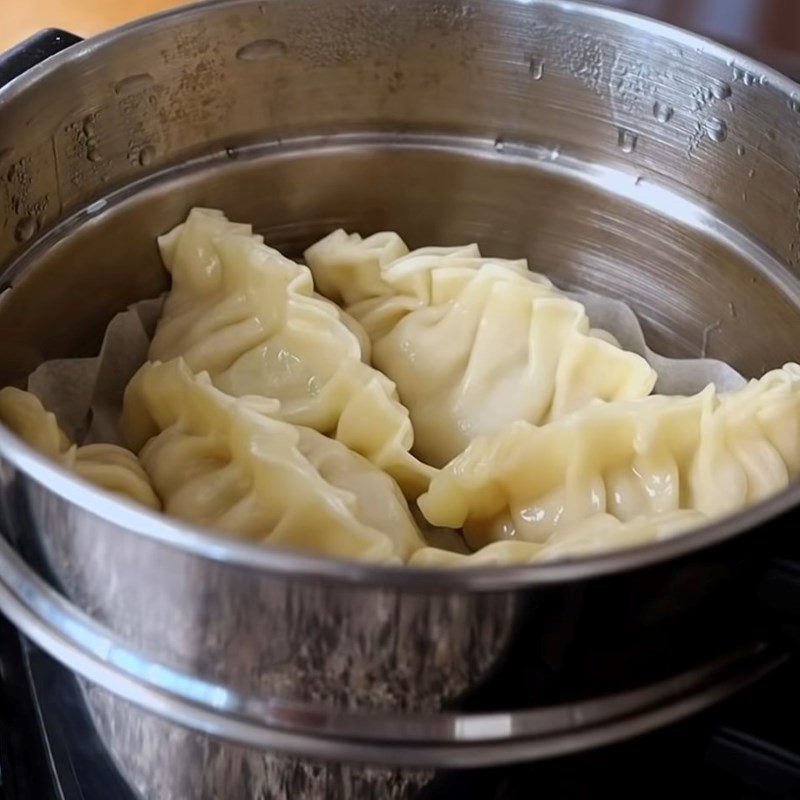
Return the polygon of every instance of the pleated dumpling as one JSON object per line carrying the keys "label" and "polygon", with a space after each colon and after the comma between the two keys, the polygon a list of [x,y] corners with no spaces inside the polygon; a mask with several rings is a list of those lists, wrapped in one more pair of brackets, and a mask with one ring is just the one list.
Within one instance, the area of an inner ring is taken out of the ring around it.
{"label": "pleated dumpling", "polygon": [[208,372],[215,386],[232,396],[259,395],[280,400],[280,418],[334,437],[392,475],[410,498],[425,490],[433,470],[409,454],[415,438],[407,410],[399,402],[394,383],[369,365],[370,344],[361,326],[330,301],[315,293],[310,271],[264,244],[262,237],[253,235],[251,226],[229,222],[221,211],[193,209],[185,222],[158,240],[163,260],[172,277],[172,285],[148,355],[151,359],[165,361],[181,356],[194,372]]}
{"label": "pleated dumpling", "polygon": [[435,525],[462,529],[473,550],[497,540],[514,539],[544,543],[576,523],[606,512],[622,522],[686,509],[710,517],[735,512],[786,487],[800,472],[800,366],[787,365],[736,391],[717,395],[712,385],[693,397],[654,396],[635,401],[592,404],[561,419],[542,426],[517,421],[495,435],[480,438],[438,474],[418,503],[427,520]]}
{"label": "pleated dumpling", "polygon": [[561,528],[544,543],[508,539],[492,542],[469,554],[457,553],[433,547],[422,548],[414,553],[408,564],[423,567],[461,567],[518,565],[602,554],[610,551],[639,546],[668,539],[704,524],[708,520],[705,514],[691,510],[679,510],[671,512],[641,516],[624,523],[609,513],[599,513]]}
{"label": "pleated dumpling", "polygon": [[122,421],[124,438],[136,452],[164,504],[164,511],[185,521],[246,539],[304,550],[310,553],[375,562],[400,563],[423,543],[405,500],[393,479],[345,446],[314,431],[280,420],[278,402],[255,396],[235,398],[215,388],[207,373],[194,374],[180,358],[166,363],[149,362],[132,378],[125,395]]}
{"label": "pleated dumpling", "polygon": [[31,393],[12,387],[5,387],[0,392],[0,420],[21,439],[41,453],[99,487],[153,509],[160,509],[160,503],[151,486],[146,474],[135,455],[124,448],[111,444],[92,444],[79,447],[71,443],[60,427],[54,414],[46,410],[38,398]]}
{"label": "pleated dumpling", "polygon": [[439,468],[463,451],[473,438],[499,431],[508,423],[521,420],[539,424],[558,418],[594,400],[625,400],[649,395],[657,376],[643,357],[621,350],[608,332],[592,330],[583,305],[562,295],[544,276],[529,272],[526,262],[481,257],[478,247],[426,248],[410,252],[396,233],[382,233],[366,238],[339,230],[309,248],[304,255],[320,290],[341,303],[363,325],[373,344],[372,363],[396,383],[401,401],[409,410],[415,433],[414,454],[427,463]]}

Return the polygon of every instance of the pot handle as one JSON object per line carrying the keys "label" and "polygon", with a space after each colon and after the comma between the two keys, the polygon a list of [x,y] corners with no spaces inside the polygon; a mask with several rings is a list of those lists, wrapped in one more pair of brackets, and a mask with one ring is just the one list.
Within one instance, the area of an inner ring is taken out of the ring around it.
{"label": "pot handle", "polygon": [[81,37],[62,30],[52,28],[40,31],[5,53],[0,53],[0,87],[21,75],[29,69],[53,55],[81,41]]}

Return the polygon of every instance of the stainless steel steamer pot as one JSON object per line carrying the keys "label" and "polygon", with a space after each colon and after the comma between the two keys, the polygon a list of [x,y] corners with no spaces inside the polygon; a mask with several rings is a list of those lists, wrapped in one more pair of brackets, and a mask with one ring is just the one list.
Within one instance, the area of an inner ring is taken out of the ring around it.
{"label": "stainless steel steamer pot", "polygon": [[[229,0],[185,8],[79,43],[32,68],[0,90],[0,257],[4,294],[0,300],[0,378],[18,382],[43,359],[92,353],[111,314],[166,286],[153,240],[196,204],[223,207],[233,219],[253,221],[269,242],[292,255],[336,225],[363,231],[396,228],[414,245],[479,241],[487,254],[521,256],[566,287],[581,286],[624,298],[640,313],[653,346],[670,355],[719,355],[750,376],[800,356],[800,88],[770,69],[706,40],[646,19],[591,5],[555,0],[409,0],[398,4],[373,0]],[[656,546],[571,563],[447,572],[368,567],[228,541],[112,499],[64,473],[0,429],[3,538],[0,542],[0,607],[27,636],[79,675],[94,722],[124,774],[148,798],[408,797],[439,768],[503,763],[575,750],[662,724],[722,697],[776,661],[755,610],[769,557],[779,552],[800,498],[800,487],[695,534]]]}

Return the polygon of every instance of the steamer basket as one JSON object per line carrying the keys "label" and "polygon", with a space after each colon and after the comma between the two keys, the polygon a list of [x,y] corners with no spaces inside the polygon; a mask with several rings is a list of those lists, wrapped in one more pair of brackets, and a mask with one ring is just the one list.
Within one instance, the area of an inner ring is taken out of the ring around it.
{"label": "steamer basket", "polygon": [[[167,285],[153,240],[198,204],[224,208],[230,218],[253,222],[268,241],[291,256],[337,225],[365,232],[396,228],[412,245],[478,242],[488,255],[524,257],[563,287],[581,287],[624,298],[640,313],[650,345],[670,356],[714,355],[752,376],[797,357],[800,334],[800,87],[757,62],[680,30],[609,9],[560,0],[454,2],[354,0],[229,0],[181,9],[72,46],[0,89],[0,253],[5,293],[0,300],[0,378],[18,382],[44,359],[93,353],[112,314]],[[224,775],[225,798],[320,796],[368,797],[409,796],[436,768],[498,763],[575,750],[655,726],[718,699],[773,663],[753,611],[755,589],[800,499],[798,486],[744,513],[669,543],[571,563],[452,572],[367,567],[228,541],[119,502],[67,475],[0,429],[3,518],[7,539],[0,542],[0,606],[27,635],[85,679],[90,708],[121,769],[147,798],[217,798]],[[299,758],[311,758],[321,783],[292,783]],[[320,765],[319,760],[409,768],[395,773]]]}

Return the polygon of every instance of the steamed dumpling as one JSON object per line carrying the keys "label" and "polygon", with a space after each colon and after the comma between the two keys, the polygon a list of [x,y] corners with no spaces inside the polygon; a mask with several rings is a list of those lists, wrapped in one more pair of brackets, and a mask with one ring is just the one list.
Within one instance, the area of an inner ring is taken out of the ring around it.
{"label": "steamed dumpling", "polygon": [[456,553],[433,547],[422,548],[414,553],[408,564],[423,567],[460,567],[516,565],[603,554],[613,550],[639,546],[668,539],[706,523],[707,517],[699,511],[679,510],[662,514],[638,517],[626,523],[607,513],[600,513],[561,528],[544,543],[512,539],[492,542],[469,554]]}
{"label": "steamed dumpling", "polygon": [[735,512],[786,487],[800,472],[800,366],[787,365],[736,391],[717,395],[712,385],[693,397],[654,396],[635,401],[593,404],[543,427],[517,421],[495,435],[479,438],[432,481],[429,491],[419,499],[420,508],[430,524],[462,529],[473,550],[493,541],[512,538],[548,544],[573,524],[606,512],[622,522],[687,509],[709,517]]}
{"label": "steamed dumpling", "polygon": [[582,557],[603,554],[613,550],[639,546],[669,539],[706,524],[709,518],[699,510],[679,509],[672,511],[642,516],[623,522],[610,514],[600,513],[558,531],[542,546],[537,556],[537,561],[550,561],[566,558]]}
{"label": "steamed dumpling", "polygon": [[366,239],[338,230],[306,250],[305,256],[319,290],[341,303],[363,325],[373,344],[373,364],[395,382],[402,402],[408,407],[415,432],[414,453],[427,463],[439,468],[463,451],[475,437],[500,431],[507,423],[522,420],[538,425],[556,419],[596,399],[612,401],[648,396],[657,376],[644,359],[619,348],[609,333],[592,330],[584,306],[560,293],[545,277],[529,272],[526,262],[483,258],[475,245],[450,248],[425,248],[411,252],[395,233],[379,233]]}
{"label": "steamed dumpling", "polygon": [[315,294],[311,272],[264,244],[250,226],[229,222],[219,210],[193,209],[185,222],[158,240],[164,262],[172,277],[172,286],[149,352],[150,359],[165,361],[181,356],[194,372],[208,372],[215,386],[232,396],[259,395],[280,400],[280,418],[334,437],[392,475],[411,498],[425,489],[434,471],[409,454],[415,438],[407,410],[400,404],[394,384],[368,364],[370,344],[361,326],[327,299]]}
{"label": "steamed dumpling", "polygon": [[207,373],[194,374],[180,358],[167,363],[149,362],[138,371],[126,390],[122,422],[124,436],[134,450],[140,451],[141,462],[163,501],[165,512],[191,523],[255,541],[296,548],[317,554],[377,562],[399,563],[424,544],[403,497],[393,479],[337,441],[280,419],[278,401],[252,396],[235,398],[215,388]]}
{"label": "steamed dumpling", "polygon": [[61,464],[90,482],[113,493],[133,500],[152,509],[160,509],[160,504],[141,465],[135,455],[124,448],[111,444],[94,444],[78,447],[71,443],[60,427],[54,414],[46,410],[38,398],[31,393],[12,387],[5,387],[0,392],[0,420],[21,439],[44,455]]}

